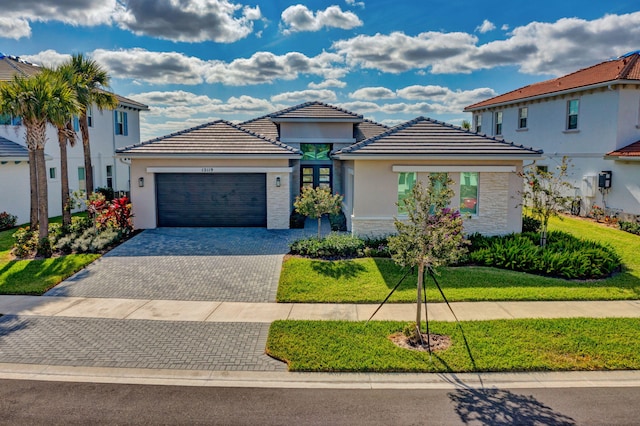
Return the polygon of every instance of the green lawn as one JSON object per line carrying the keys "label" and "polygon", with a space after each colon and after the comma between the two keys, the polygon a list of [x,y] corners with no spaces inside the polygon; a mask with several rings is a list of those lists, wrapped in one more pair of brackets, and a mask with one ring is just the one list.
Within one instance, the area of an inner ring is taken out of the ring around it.
{"label": "green lawn", "polygon": [[273,357],[287,362],[291,371],[336,372],[438,372],[603,370],[640,369],[640,319],[597,319],[575,318],[571,319],[476,321],[461,323],[472,357],[472,361],[460,330],[455,323],[430,322],[431,333],[450,335],[453,344],[447,350],[435,352],[430,360],[428,353],[399,348],[389,340],[388,336],[401,330],[406,323],[373,321],[366,325],[362,322],[332,321],[277,321],[272,324],[267,343],[267,353]]}
{"label": "green lawn", "polygon": [[[640,236],[635,235],[588,221],[571,218],[562,220],[556,219],[551,222],[551,229],[561,230],[586,238],[610,244],[621,256],[625,268],[623,272],[605,280],[575,281],[551,278],[487,267],[461,267],[443,268],[438,279],[449,301],[526,300],[615,300],[640,298],[640,244]],[[366,258],[333,262],[293,257],[284,262],[277,297],[278,302],[307,302],[372,303],[381,302],[402,276],[403,272],[390,259]],[[415,300],[415,275],[408,278],[392,297],[390,302],[411,302]],[[441,297],[431,282],[426,295],[430,301],[442,301]]]}
{"label": "green lawn", "polygon": [[[40,295],[83,268],[101,256],[97,254],[75,254],[48,259],[28,260],[12,260],[11,250],[13,243],[12,235],[16,229],[0,231],[0,294],[13,294]],[[58,219],[52,217],[52,222]]]}

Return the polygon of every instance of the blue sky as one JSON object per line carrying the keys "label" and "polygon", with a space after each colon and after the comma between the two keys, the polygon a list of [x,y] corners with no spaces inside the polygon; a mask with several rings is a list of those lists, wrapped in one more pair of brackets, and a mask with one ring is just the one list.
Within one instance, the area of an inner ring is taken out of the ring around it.
{"label": "blue sky", "polygon": [[238,122],[306,101],[318,100],[340,106],[390,126],[422,115],[458,124],[469,116],[461,111],[467,105],[528,84],[572,72],[640,48],[640,6],[636,0],[527,2],[426,0],[419,1],[379,0],[292,1],[222,0],[24,0],[12,2],[1,0],[3,13],[0,17],[0,52],[38,64],[55,66],[73,53],[85,53],[104,66],[112,77],[111,86],[115,92],[150,105],[151,110],[142,114],[141,133],[144,140],[220,118]]}

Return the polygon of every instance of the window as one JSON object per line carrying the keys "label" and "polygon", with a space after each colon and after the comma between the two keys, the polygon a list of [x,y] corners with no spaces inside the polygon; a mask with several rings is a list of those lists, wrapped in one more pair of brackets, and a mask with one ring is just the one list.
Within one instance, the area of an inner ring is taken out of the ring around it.
{"label": "window", "polygon": [[502,127],[503,113],[500,111],[495,113],[495,135],[502,135]]}
{"label": "window", "polygon": [[49,169],[49,178],[53,180],[54,179],[56,179],[56,168],[54,167],[50,168]]}
{"label": "window", "polygon": [[86,185],[85,168],[83,167],[78,167],[78,179],[79,185],[78,189],[82,191],[86,191]]}
{"label": "window", "polygon": [[406,214],[407,212],[406,208],[404,204],[404,199],[409,196],[416,182],[417,174],[416,172],[400,172],[398,180],[398,214]]}
{"label": "window", "polygon": [[80,131],[80,127],[79,118],[78,116],[73,116],[72,123],[73,121],[73,128],[75,132],[79,132]]}
{"label": "window", "polygon": [[113,166],[111,165],[107,165],[106,168],[106,173],[107,187],[111,189],[113,189]]}
{"label": "window", "polygon": [[114,111],[115,123],[115,135],[121,135],[126,136],[128,135],[127,116],[127,112],[118,111]]}
{"label": "window", "polygon": [[460,175],[460,213],[476,215],[478,214],[478,192],[479,172],[462,172]]}
{"label": "window", "polygon": [[578,128],[578,120],[579,100],[575,99],[576,100],[571,100],[567,102],[567,130],[573,130]]}
{"label": "window", "polygon": [[93,119],[92,108],[90,107],[88,107],[86,111],[87,119],[88,123],[88,127],[93,127]]}
{"label": "window", "polygon": [[523,129],[527,128],[528,108],[529,107],[523,107],[518,109],[518,127],[519,129]]}
{"label": "window", "polygon": [[474,131],[478,133],[482,132],[481,131],[482,125],[481,126],[482,120],[482,115],[480,114],[478,114],[474,116]]}
{"label": "window", "polygon": [[299,149],[303,152],[302,160],[330,160],[329,154],[332,148],[332,144],[301,144]]}
{"label": "window", "polygon": [[547,173],[548,171],[548,166],[546,165],[538,165],[537,164],[536,169],[538,172]]}
{"label": "window", "polygon": [[0,114],[0,125],[8,125],[19,126],[23,123],[21,117],[15,117],[8,114]]}

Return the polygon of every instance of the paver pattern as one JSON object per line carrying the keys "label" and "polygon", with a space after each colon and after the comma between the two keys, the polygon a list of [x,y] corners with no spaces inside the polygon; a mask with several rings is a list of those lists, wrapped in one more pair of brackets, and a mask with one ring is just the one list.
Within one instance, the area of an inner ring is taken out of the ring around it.
{"label": "paver pattern", "polygon": [[47,296],[67,296],[140,299],[237,301],[242,302],[273,302],[275,299],[283,255],[288,252],[288,243],[310,230],[269,230],[258,228],[160,228],[145,231],[111,251],[85,269],[48,292]]}
{"label": "paver pattern", "polygon": [[231,371],[286,371],[286,364],[273,359],[264,354],[269,325],[253,323],[220,323],[72,318],[13,316],[2,316],[0,320],[0,363],[16,363],[95,367]]}

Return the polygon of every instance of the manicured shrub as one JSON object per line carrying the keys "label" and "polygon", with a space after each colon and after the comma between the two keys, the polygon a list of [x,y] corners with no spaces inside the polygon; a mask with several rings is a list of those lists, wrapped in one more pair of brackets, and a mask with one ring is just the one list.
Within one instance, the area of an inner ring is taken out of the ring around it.
{"label": "manicured shrub", "polygon": [[619,224],[620,229],[627,232],[638,235],[640,235],[640,224],[638,223],[622,221]]}
{"label": "manicured shrub", "polygon": [[73,252],[78,253],[96,253],[101,251],[116,243],[122,239],[122,231],[111,228],[107,228],[98,230],[94,228],[89,228],[76,233],[70,233],[64,236],[57,241],[56,248],[61,251],[67,253]]}
{"label": "manicured shrub", "polygon": [[370,237],[364,238],[365,247],[363,251],[363,255],[367,257],[378,257],[389,258],[391,257],[391,253],[388,246],[388,236],[382,237]]}
{"label": "manicured shrub", "polygon": [[342,211],[340,211],[336,214],[330,214],[329,217],[330,226],[332,231],[339,231],[343,232],[347,230],[346,221],[346,217]]}
{"label": "manicured shrub", "polygon": [[600,244],[593,241],[583,240],[562,232],[549,232],[547,244],[544,248],[539,246],[539,233],[528,232],[503,236],[486,237],[476,234],[469,238],[472,244],[468,258],[469,262],[475,264],[513,270],[541,275],[571,279],[590,279],[603,278],[608,276],[620,268],[621,260],[612,248]]}
{"label": "manicured shrub", "polygon": [[0,212],[0,231],[3,230],[12,228],[16,225],[17,217],[6,212]]}
{"label": "manicured shrub", "polygon": [[522,232],[539,232],[541,228],[541,221],[530,216],[523,216],[522,228]]}
{"label": "manicured shrub", "polygon": [[361,255],[364,248],[364,242],[359,238],[346,234],[331,233],[323,238],[312,237],[298,240],[290,244],[290,253],[315,258],[329,258],[327,259],[354,257]]}
{"label": "manicured shrub", "polygon": [[12,235],[14,239],[13,253],[16,257],[23,258],[30,256],[36,249],[38,242],[38,234],[37,230],[32,232],[29,227],[24,227],[20,228]]}
{"label": "manicured shrub", "polygon": [[115,193],[113,189],[108,187],[98,187],[100,188],[96,188],[95,192],[100,194],[104,197],[106,201],[112,201],[115,197]]}

